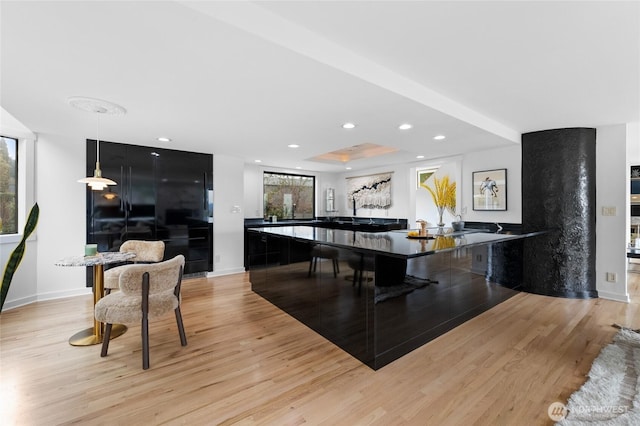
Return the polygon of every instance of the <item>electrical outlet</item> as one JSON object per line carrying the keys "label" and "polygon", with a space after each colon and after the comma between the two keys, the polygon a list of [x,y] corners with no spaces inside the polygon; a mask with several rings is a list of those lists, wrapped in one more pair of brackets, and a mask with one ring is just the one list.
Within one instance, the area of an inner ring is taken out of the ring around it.
{"label": "electrical outlet", "polygon": [[617,275],[616,273],[608,272],[606,274],[606,281],[609,282],[615,283],[617,280]]}
{"label": "electrical outlet", "polygon": [[616,216],[616,207],[614,206],[603,206],[602,209],[602,215],[605,216]]}
{"label": "electrical outlet", "polygon": [[482,255],[478,255],[480,254],[476,255],[476,260],[477,262],[481,262],[482,260]]}
{"label": "electrical outlet", "polygon": [[220,255],[215,255],[215,262],[218,263],[220,262]]}

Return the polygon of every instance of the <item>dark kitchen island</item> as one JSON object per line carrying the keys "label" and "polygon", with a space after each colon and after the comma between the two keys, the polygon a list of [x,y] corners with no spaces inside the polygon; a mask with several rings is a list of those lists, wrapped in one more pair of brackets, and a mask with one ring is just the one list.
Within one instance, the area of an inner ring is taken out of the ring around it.
{"label": "dark kitchen island", "polygon": [[249,228],[248,237],[251,241],[251,251],[248,257],[252,290],[372,368],[379,368],[511,297],[517,293],[517,285],[504,286],[487,281],[485,275],[472,272],[472,247],[487,245],[519,244],[522,240],[542,233],[502,234],[468,230],[422,239],[407,238],[407,230],[380,232],[364,232],[304,226]]}

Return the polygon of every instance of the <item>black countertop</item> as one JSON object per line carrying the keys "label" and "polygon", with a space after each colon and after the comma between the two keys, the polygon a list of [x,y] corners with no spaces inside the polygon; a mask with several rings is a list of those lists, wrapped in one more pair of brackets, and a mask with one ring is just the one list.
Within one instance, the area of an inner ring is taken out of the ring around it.
{"label": "black countertop", "polygon": [[[531,237],[548,232],[543,231],[524,233],[490,233],[480,229],[467,229],[457,232],[449,232],[445,227],[445,234],[427,239],[407,238],[408,230],[398,230],[382,232],[365,232],[335,229],[328,229],[310,226],[281,226],[279,227],[264,227],[248,229],[250,232],[254,232],[306,241],[310,241],[331,246],[370,251],[390,256],[409,258],[421,256],[478,245],[496,243]],[[434,232],[435,228],[429,231]]]}
{"label": "black countertop", "polygon": [[245,219],[245,228],[266,227],[299,226],[310,226],[361,231],[372,232],[386,231],[407,228],[407,220],[398,218],[360,218],[338,217],[319,217],[315,219],[284,219],[274,222],[260,218],[255,218]]}

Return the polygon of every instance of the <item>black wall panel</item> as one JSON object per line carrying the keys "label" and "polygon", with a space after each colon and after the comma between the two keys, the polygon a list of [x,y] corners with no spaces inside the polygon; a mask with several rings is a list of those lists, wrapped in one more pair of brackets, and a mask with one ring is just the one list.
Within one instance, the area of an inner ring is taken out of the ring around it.
{"label": "black wall panel", "polygon": [[[130,239],[161,240],[165,242],[165,260],[180,254],[185,255],[185,274],[212,271],[212,235],[208,197],[212,187],[213,156],[206,154],[100,141],[100,159],[103,176],[115,180],[118,184],[101,191],[87,190],[87,243],[97,243],[99,251],[117,251],[123,242]],[[88,139],[87,154],[87,174],[92,176],[96,158],[96,142]]]}

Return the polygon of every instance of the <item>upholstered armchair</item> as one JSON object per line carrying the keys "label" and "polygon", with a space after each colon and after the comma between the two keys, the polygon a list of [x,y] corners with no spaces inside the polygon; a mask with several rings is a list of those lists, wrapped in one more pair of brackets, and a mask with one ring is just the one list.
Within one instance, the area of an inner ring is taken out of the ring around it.
{"label": "upholstered armchair", "polygon": [[[132,259],[134,264],[143,263],[153,263],[162,261],[164,257],[165,243],[161,241],[128,240],[121,245],[119,251],[122,252],[134,252],[137,256]],[[119,278],[122,271],[132,265],[128,264],[108,269],[104,272],[104,288],[105,294],[109,294],[113,290],[119,288]]]}
{"label": "upholstered armchair", "polygon": [[186,346],[187,342],[180,310],[180,289],[185,259],[183,255],[179,255],[172,259],[152,264],[130,265],[122,271],[119,277],[119,285],[120,291],[107,295],[98,301],[95,306],[95,319],[106,324],[103,339],[101,357],[107,356],[112,324],[141,324],[143,369],[149,369],[149,350],[148,321],[165,315],[173,310],[175,314],[179,333],[182,346]]}

